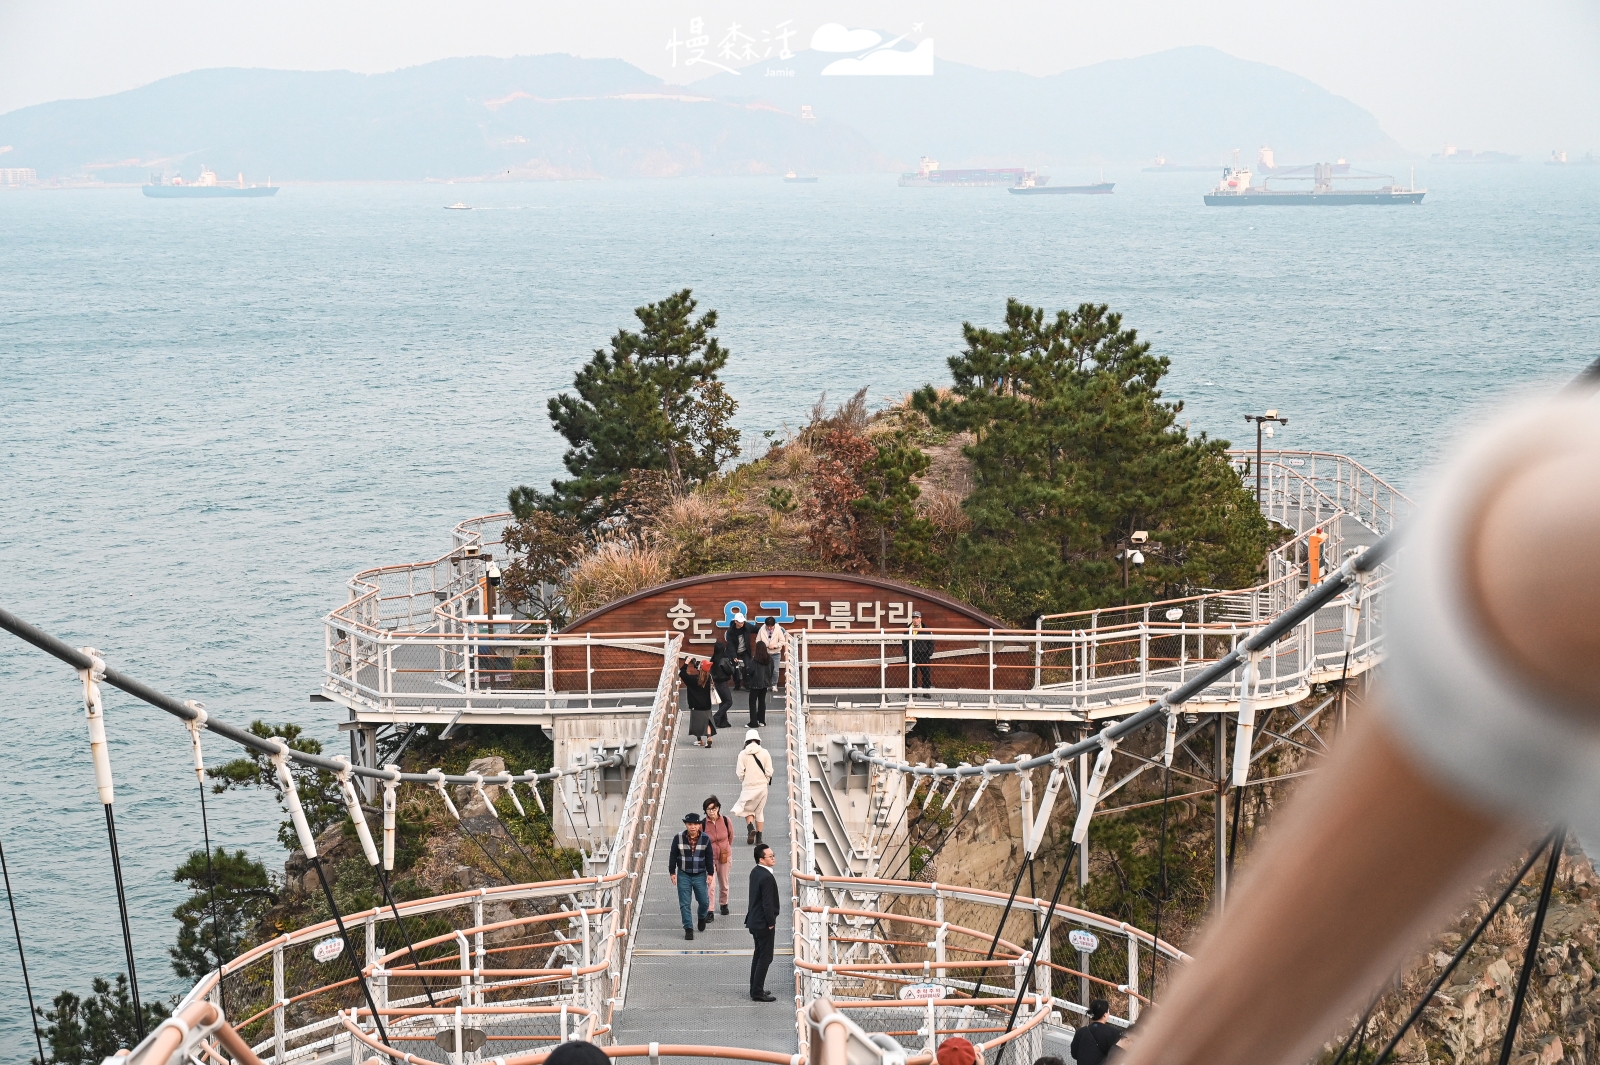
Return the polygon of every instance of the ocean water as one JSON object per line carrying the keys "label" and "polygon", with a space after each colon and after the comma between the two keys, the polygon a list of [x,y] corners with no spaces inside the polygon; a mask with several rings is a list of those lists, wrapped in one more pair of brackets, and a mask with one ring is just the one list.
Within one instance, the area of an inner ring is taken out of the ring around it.
{"label": "ocean water", "polygon": [[[1428,202],[1417,208],[1207,210],[1199,201],[1212,176],[1107,170],[1114,197],[1016,198],[999,189],[896,189],[892,176],[829,179],[804,187],[757,179],[496,185],[287,187],[270,201],[148,201],[137,190],[4,192],[0,204],[0,604],[153,684],[236,722],[297,720],[339,751],[337,708],[307,701],[319,684],[321,619],[357,568],[439,555],[456,520],[502,508],[508,487],[558,474],[560,450],[544,404],[640,305],[686,285],[720,314],[719,333],[733,354],[725,375],[748,439],[801,422],[821,389],[838,399],[865,385],[876,402],[947,377],[944,359],[961,348],[960,323],[999,324],[1006,296],[1053,308],[1106,301],[1174,363],[1167,387],[1193,429],[1244,441],[1242,413],[1275,407],[1290,418],[1282,445],[1344,451],[1406,488],[1470,418],[1508,390],[1569,376],[1600,352],[1600,168],[1419,168]],[[113,887],[75,674],[8,636],[0,635],[0,827],[37,999],[123,969]],[[111,690],[107,715],[142,992],[162,998],[182,990],[166,958],[180,896],[169,872],[201,838],[187,732],[173,719]],[[263,793],[211,800],[213,840],[279,862],[277,806]],[[0,1062],[23,1062],[33,1050],[9,926],[0,927]],[[211,739],[209,762],[231,753]],[[441,210],[459,199],[481,210]]]}

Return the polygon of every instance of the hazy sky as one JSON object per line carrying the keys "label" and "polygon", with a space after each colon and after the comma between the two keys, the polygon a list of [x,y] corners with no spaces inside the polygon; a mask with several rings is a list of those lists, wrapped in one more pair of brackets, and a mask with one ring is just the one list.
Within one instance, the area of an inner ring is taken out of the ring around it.
{"label": "hazy sky", "polygon": [[802,42],[825,21],[904,32],[919,22],[941,57],[990,68],[1046,74],[1111,58],[1130,57],[1182,45],[1205,44],[1298,73],[1374,112],[1388,132],[1413,150],[1436,151],[1444,143],[1545,155],[1553,148],[1600,153],[1600,4],[1593,0],[1400,0],[1347,0],[1333,5],[1296,0],[1100,0],[1059,4],[997,0],[860,0],[854,3],[806,4],[784,0],[615,0],[605,5],[514,0],[270,0],[169,0],[135,5],[122,0],[0,0],[0,112],[62,97],[100,96],[195,68],[229,66],[383,71],[455,55],[567,52],[590,57],[618,57],[673,80],[691,80],[696,71],[670,68],[665,41],[699,15],[715,41],[735,22],[759,37],[788,20]]}

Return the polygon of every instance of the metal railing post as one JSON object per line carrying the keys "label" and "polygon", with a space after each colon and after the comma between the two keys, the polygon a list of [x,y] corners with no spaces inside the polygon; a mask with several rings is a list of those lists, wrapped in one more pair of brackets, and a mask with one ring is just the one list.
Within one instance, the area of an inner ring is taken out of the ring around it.
{"label": "metal railing post", "polygon": [[1128,991],[1128,1020],[1132,1022],[1137,1021],[1139,1016],[1139,1001],[1137,996],[1139,987],[1139,953],[1138,940],[1131,930],[1127,933],[1128,947],[1127,953],[1128,971],[1127,987]]}
{"label": "metal railing post", "polygon": [[285,1011],[287,1007],[285,1000],[283,948],[281,943],[274,946],[272,952],[272,982],[274,1005],[273,1034],[275,1065],[281,1065],[285,1056]]}

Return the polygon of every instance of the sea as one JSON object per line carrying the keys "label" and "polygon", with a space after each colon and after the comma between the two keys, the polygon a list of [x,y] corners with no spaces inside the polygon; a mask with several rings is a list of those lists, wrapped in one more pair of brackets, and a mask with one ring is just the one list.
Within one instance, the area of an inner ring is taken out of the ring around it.
{"label": "sea", "polygon": [[[508,488],[559,476],[563,443],[548,426],[547,403],[642,304],[689,287],[732,354],[725,372],[749,455],[801,424],[823,391],[835,403],[863,387],[878,406],[924,384],[944,385],[965,324],[999,327],[1008,296],[1053,310],[1105,302],[1172,364],[1163,389],[1191,431],[1253,444],[1242,415],[1274,408],[1289,419],[1276,444],[1348,453],[1405,491],[1507,395],[1563,381],[1600,354],[1600,167],[1418,165],[1421,207],[1207,209],[1200,198],[1216,176],[1105,168],[1113,196],[1012,197],[1003,189],[899,189],[893,175],[827,177],[806,186],[763,177],[545,183],[288,185],[272,199],[150,200],[134,189],[0,190],[0,606],[227,721],[299,722],[334,751],[347,750],[338,707],[310,702],[322,668],[322,619],[359,568],[439,556],[456,521],[503,509]],[[125,969],[105,825],[95,790],[78,678],[71,669],[0,632],[0,837],[36,1004]],[[188,732],[167,714],[108,689],[106,717],[141,994],[165,1000],[184,991],[167,958],[183,893],[170,873],[202,840]],[[280,810],[266,792],[210,797],[212,839],[281,867]],[[34,1051],[9,914],[0,914],[0,1063],[23,1063]],[[1098,169],[1053,173],[1058,184],[1100,179]],[[204,757],[213,765],[236,752],[208,737]]]}

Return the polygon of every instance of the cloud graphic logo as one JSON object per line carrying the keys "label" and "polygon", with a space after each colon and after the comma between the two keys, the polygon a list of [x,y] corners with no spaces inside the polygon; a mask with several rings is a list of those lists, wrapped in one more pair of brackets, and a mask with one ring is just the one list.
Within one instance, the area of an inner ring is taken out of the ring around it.
{"label": "cloud graphic logo", "polygon": [[932,76],[934,63],[934,41],[930,38],[922,40],[912,51],[898,51],[889,45],[857,58],[847,58],[836,60],[821,71],[823,76]]}
{"label": "cloud graphic logo", "polygon": [[883,38],[877,33],[868,29],[852,30],[838,23],[829,23],[821,26],[814,32],[810,45],[812,50],[824,52],[859,52],[876,46]]}

